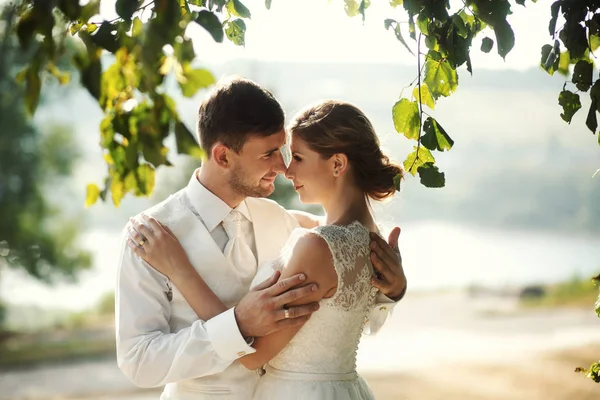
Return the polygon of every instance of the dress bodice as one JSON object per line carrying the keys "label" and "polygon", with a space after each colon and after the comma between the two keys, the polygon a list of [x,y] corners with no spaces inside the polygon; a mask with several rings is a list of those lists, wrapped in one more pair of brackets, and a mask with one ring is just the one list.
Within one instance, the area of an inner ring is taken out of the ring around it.
{"label": "dress bodice", "polygon": [[[370,241],[369,232],[360,222],[356,221],[348,225],[327,225],[317,227],[307,231],[324,239],[328,244],[338,279],[337,290],[332,297],[321,300],[320,307],[281,352],[269,362],[270,366],[284,371],[318,373],[348,373],[356,370],[356,353],[365,322],[374,303],[377,291],[369,282],[374,272],[369,258],[370,252],[369,245]],[[296,229],[290,237],[282,253],[277,261],[262,267],[252,285],[262,281],[272,273],[274,268],[281,268],[286,264],[286,260],[299,237],[307,233],[306,229]]]}

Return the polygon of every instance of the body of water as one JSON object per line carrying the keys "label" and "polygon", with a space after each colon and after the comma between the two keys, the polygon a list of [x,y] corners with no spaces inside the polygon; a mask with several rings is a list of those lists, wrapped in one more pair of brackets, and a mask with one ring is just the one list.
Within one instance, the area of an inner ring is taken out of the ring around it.
{"label": "body of water", "polygon": [[[550,283],[567,279],[575,276],[590,277],[600,272],[600,239],[587,236],[580,237],[555,233],[514,231],[481,228],[440,221],[424,221],[403,224],[400,245],[405,269],[411,290],[425,290],[462,287],[474,284],[498,288],[538,283]],[[83,245],[92,251],[94,258],[94,266],[92,270],[84,272],[76,284],[63,283],[47,286],[35,281],[16,271],[4,271],[0,284],[0,289],[3,297],[14,303],[79,310],[93,306],[101,295],[114,290],[119,252],[120,230],[90,230],[82,238]],[[390,228],[392,224],[384,224],[383,228]]]}

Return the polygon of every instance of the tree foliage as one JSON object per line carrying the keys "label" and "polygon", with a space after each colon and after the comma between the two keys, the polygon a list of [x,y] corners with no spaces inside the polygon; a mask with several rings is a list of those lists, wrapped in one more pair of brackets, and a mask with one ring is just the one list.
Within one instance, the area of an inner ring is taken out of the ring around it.
{"label": "tree foliage", "polygon": [[[119,18],[107,22],[98,15],[100,0],[92,0],[82,7],[79,0],[34,1],[23,0],[16,5],[19,18],[15,32],[23,49],[34,52],[33,61],[16,76],[26,85],[26,104],[30,113],[35,112],[41,86],[41,74],[51,74],[62,82],[68,79],[54,62],[60,56],[65,36],[72,35],[81,39],[82,46],[72,59],[79,72],[80,82],[97,101],[105,116],[100,125],[100,141],[108,171],[102,188],[93,183],[88,186],[87,205],[108,197],[117,205],[126,194],[147,195],[153,191],[155,169],[161,165],[170,165],[165,138],[174,134],[178,154],[189,154],[201,159],[203,155],[188,127],[181,121],[172,98],[166,94],[165,84],[170,76],[176,80],[184,97],[191,97],[199,90],[216,82],[210,71],[193,66],[196,54],[186,31],[189,26],[197,25],[207,31],[217,43],[228,40],[242,47],[245,43],[246,20],[251,18],[251,11],[239,0],[117,0],[115,6]],[[458,69],[464,65],[471,74],[473,67],[470,56],[473,44],[485,53],[495,50],[504,59],[514,46],[515,36],[508,20],[514,6],[525,4],[524,0],[509,1],[465,0],[454,13],[449,0],[391,0],[390,10],[403,9],[408,17],[408,23],[386,18],[384,25],[416,58],[417,69],[411,97],[401,97],[392,108],[392,119],[398,132],[416,143],[415,150],[408,155],[404,163],[407,171],[418,176],[426,187],[445,186],[445,176],[435,165],[434,152],[449,151],[454,142],[438,120],[430,114],[440,99],[452,95],[458,88]],[[593,0],[558,0],[552,6],[549,28],[553,44],[542,47],[542,67],[551,74],[557,71],[568,75],[572,65],[573,73],[570,81],[578,90],[573,91],[565,87],[559,94],[559,104],[563,110],[561,117],[568,123],[581,106],[579,92],[589,92],[592,102],[585,125],[595,133],[597,126],[596,112],[600,110],[600,83],[593,80],[592,52],[600,45],[600,18]],[[367,0],[344,0],[344,9],[348,16],[366,18],[371,3]],[[102,53],[113,54],[112,65],[102,65]],[[565,18],[565,25],[556,30],[558,16]],[[409,45],[410,39],[416,41],[416,54]]]}
{"label": "tree foliage", "polygon": [[[32,124],[26,114],[24,100],[28,93],[14,81],[14,68],[21,68],[30,61],[30,54],[18,52],[18,45],[13,36],[0,34],[0,222],[0,267],[22,268],[33,277],[48,282],[56,275],[74,276],[76,271],[90,266],[90,255],[76,247],[76,240],[79,230],[78,222],[65,219],[44,196],[44,191],[53,189],[61,178],[70,174],[72,164],[78,154],[72,133],[64,127],[54,127],[43,135]],[[2,14],[0,20],[9,26],[13,16],[9,11]]]}

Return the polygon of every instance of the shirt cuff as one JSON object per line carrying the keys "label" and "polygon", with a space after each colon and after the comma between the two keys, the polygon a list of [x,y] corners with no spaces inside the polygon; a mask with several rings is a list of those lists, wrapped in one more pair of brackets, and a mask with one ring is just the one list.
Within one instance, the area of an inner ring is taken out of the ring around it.
{"label": "shirt cuff", "polygon": [[390,304],[395,303],[397,302],[384,295],[383,293],[379,292],[377,296],[376,303],[379,304]]}
{"label": "shirt cuff", "polygon": [[250,346],[248,344],[242,335],[235,319],[234,308],[232,308],[208,320],[205,324],[209,339],[215,349],[216,353],[222,358],[226,360],[235,360],[248,354],[254,353],[256,350]]}

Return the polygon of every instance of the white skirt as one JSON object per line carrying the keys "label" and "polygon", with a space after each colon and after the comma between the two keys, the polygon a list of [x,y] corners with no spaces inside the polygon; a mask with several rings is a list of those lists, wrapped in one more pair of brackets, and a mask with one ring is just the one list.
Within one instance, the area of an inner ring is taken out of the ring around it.
{"label": "white skirt", "polygon": [[318,400],[373,400],[374,396],[364,379],[355,372],[344,374],[322,374],[302,373],[283,371],[267,366],[265,375],[261,377],[255,392],[253,399],[258,400],[299,400],[303,399]]}

